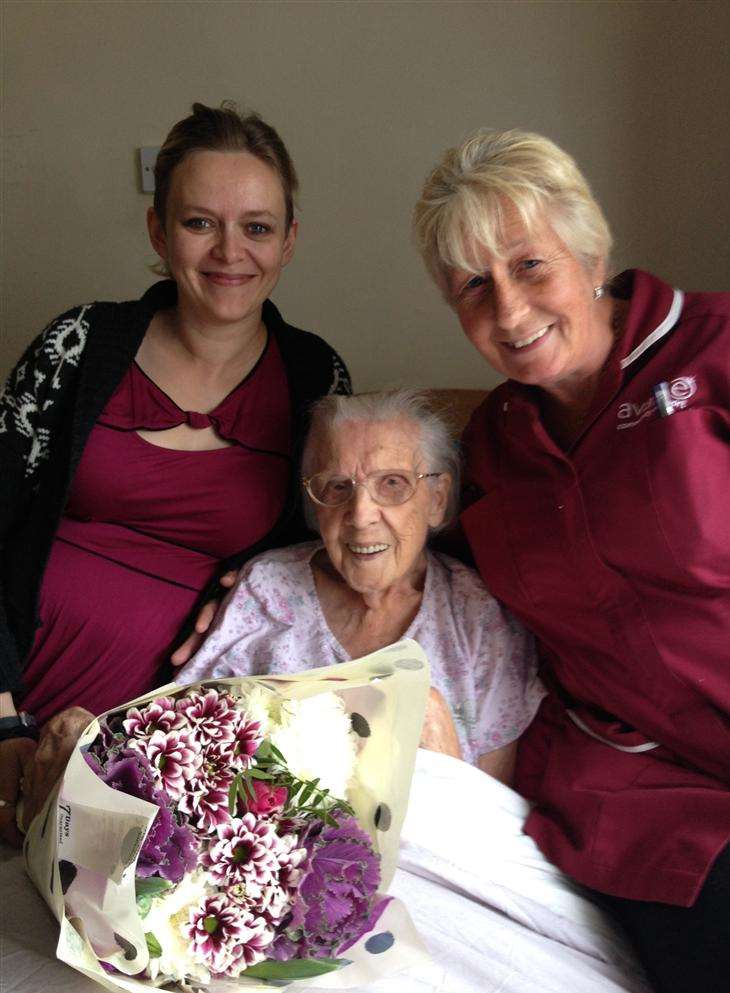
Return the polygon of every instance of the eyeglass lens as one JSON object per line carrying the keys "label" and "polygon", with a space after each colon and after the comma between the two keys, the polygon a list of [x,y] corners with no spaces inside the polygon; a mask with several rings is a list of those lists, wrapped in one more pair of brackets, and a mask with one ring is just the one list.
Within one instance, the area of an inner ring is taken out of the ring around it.
{"label": "eyeglass lens", "polygon": [[[362,482],[372,499],[383,505],[396,505],[406,502],[412,495],[415,490],[415,482],[412,476],[404,471],[382,471],[369,474]],[[351,478],[341,475],[330,475],[326,473],[320,473],[311,478],[308,485],[310,492],[314,499],[325,505],[336,506],[346,503],[352,498],[356,485]]]}

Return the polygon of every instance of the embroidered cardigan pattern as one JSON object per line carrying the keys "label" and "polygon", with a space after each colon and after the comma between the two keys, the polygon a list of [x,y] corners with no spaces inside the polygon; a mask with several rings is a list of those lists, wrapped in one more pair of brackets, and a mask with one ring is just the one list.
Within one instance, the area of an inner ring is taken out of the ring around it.
{"label": "embroidered cardigan pattern", "polygon": [[78,366],[85,347],[90,326],[86,315],[93,305],[85,305],[54,320],[32,344],[12,373],[0,397],[0,434],[14,435],[17,446],[23,454],[25,478],[35,478],[42,462],[48,458],[53,424],[54,393],[62,390],[71,376],[71,371]]}

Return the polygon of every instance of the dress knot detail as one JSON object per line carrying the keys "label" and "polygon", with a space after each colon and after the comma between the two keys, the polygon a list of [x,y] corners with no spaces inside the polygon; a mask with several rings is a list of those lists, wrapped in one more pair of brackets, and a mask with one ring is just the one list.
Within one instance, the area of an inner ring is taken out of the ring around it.
{"label": "dress knot detail", "polygon": [[187,411],[185,414],[187,424],[193,429],[198,430],[209,427],[213,424],[209,415],[193,411]]}

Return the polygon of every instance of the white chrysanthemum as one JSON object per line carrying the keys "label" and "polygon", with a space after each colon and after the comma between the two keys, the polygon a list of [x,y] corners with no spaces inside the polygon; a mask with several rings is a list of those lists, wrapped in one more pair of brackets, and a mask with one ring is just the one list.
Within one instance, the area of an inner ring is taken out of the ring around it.
{"label": "white chrysanthemum", "polygon": [[241,689],[241,694],[236,700],[237,709],[244,711],[252,721],[259,721],[261,736],[266,737],[271,721],[272,705],[276,699],[275,694],[263,687],[254,684]]}
{"label": "white chrysanthemum", "polygon": [[145,933],[152,933],[162,949],[161,957],[150,960],[149,967],[150,976],[154,980],[161,974],[179,981],[185,979],[206,983],[210,982],[211,976],[202,963],[193,957],[191,944],[182,932],[182,926],[188,922],[190,908],[199,905],[205,897],[210,895],[210,888],[206,887],[204,872],[198,871],[188,875],[169,893],[152,900],[150,910],[142,922]]}
{"label": "white chrysanthemum", "polygon": [[332,693],[324,693],[302,700],[285,700],[280,702],[277,724],[269,730],[268,738],[282,753],[292,774],[302,780],[320,779],[319,786],[330,791],[337,798],[344,798],[354,770],[356,751],[350,720],[341,698]]}

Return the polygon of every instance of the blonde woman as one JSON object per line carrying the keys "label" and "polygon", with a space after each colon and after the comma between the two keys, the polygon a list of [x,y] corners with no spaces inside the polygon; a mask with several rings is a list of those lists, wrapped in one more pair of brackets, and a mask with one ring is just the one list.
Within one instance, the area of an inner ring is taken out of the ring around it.
{"label": "blonde woman", "polygon": [[480,131],[446,154],[426,182],[415,212],[415,228],[424,260],[473,345],[491,367],[507,378],[475,413],[465,435],[467,506],[460,519],[485,584],[538,636],[551,692],[520,747],[516,784],[536,804],[524,827],[557,866],[599,893],[628,930],[657,989],[665,993],[726,991],[730,966],[730,571],[728,355],[730,351],[730,294],[682,293],[646,271],[632,270],[609,279],[610,229],[574,160],[545,137],[519,131]]}

